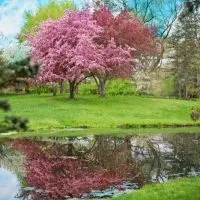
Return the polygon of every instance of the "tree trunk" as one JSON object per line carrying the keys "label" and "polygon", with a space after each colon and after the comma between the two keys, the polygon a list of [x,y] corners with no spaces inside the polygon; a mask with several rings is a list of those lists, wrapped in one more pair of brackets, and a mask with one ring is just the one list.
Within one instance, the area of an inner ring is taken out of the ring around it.
{"label": "tree trunk", "polygon": [[63,81],[59,82],[60,95],[61,94],[65,91],[64,90]]}
{"label": "tree trunk", "polygon": [[182,97],[181,93],[181,89],[179,84],[178,90],[179,96],[180,99]]}
{"label": "tree trunk", "polygon": [[25,93],[29,94],[28,93],[30,92],[30,88],[29,83],[25,82]]}
{"label": "tree trunk", "polygon": [[17,81],[16,81],[14,86],[15,88],[15,92],[18,93],[20,92],[20,83]]}
{"label": "tree trunk", "polygon": [[188,99],[188,89],[186,84],[185,89],[185,99]]}
{"label": "tree trunk", "polygon": [[105,79],[99,79],[98,90],[99,94],[101,97],[105,97],[106,93],[105,89],[106,81]]}
{"label": "tree trunk", "polygon": [[53,87],[52,92],[53,96],[56,96],[57,92],[57,88],[55,87]]}
{"label": "tree trunk", "polygon": [[75,81],[71,81],[73,82],[69,82],[69,91],[70,93],[69,97],[70,99],[74,99],[75,98],[75,94],[76,86]]}

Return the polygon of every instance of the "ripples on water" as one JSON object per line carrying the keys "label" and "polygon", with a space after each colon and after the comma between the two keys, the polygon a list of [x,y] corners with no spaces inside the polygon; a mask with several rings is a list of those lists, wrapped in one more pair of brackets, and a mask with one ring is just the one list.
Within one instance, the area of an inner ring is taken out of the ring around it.
{"label": "ripples on water", "polygon": [[65,199],[74,197],[83,198],[104,198],[125,193],[131,190],[136,189],[149,182],[163,182],[173,178],[192,176],[200,176],[200,134],[178,134],[168,135],[162,134],[153,136],[127,136],[123,137],[103,136],[72,137],[58,138],[54,137],[48,138],[32,138],[12,140],[10,139],[4,139],[0,140],[0,200],[10,200],[14,199],[33,200],[44,200]]}

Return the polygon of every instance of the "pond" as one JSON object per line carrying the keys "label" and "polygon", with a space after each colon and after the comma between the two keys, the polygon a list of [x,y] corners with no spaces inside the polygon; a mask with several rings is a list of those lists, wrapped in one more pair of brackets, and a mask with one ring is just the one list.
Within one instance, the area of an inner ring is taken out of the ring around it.
{"label": "pond", "polygon": [[55,137],[41,138],[3,139],[0,140],[0,200],[12,200],[16,199],[25,200],[46,200],[78,198],[84,199],[95,198],[97,199],[110,197],[138,189],[143,185],[152,182],[163,182],[177,177],[200,176],[200,134],[193,134],[168,134],[133,136],[116,137],[112,136],[95,136],[91,135],[83,137],[65,137],[61,138]]}

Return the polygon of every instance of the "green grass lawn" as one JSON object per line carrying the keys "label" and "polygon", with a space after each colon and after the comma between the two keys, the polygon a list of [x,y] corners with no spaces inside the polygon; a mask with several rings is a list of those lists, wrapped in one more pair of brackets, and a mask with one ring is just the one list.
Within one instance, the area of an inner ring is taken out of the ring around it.
{"label": "green grass lawn", "polygon": [[[190,113],[193,106],[200,106],[200,100],[187,100],[165,99],[135,96],[109,96],[105,98],[101,98],[96,96],[80,96],[75,100],[69,100],[66,95],[60,95],[56,97],[52,97],[51,94],[45,95],[39,95],[35,94],[33,95],[18,95],[0,96],[1,99],[8,99],[12,106],[12,110],[9,114],[26,117],[30,119],[30,128],[33,130],[47,129],[62,128],[68,128],[86,126],[92,128],[115,128],[120,125],[126,124],[137,125],[148,124],[146,125],[173,124],[194,124],[190,118]],[[5,113],[0,112],[0,118],[2,118]]]}
{"label": "green grass lawn", "polygon": [[156,184],[148,185],[141,189],[132,193],[120,196],[116,198],[113,198],[113,200],[200,200],[200,178],[191,178],[189,179],[179,179],[167,182],[168,183],[160,184]]}

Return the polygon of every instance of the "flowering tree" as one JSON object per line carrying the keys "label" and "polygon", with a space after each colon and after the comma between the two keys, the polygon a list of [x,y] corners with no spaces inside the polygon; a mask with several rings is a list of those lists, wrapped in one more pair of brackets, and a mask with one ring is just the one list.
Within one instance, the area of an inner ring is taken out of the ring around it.
{"label": "flowering tree", "polygon": [[95,70],[91,72],[94,79],[98,87],[98,91],[100,96],[105,96],[106,93],[105,88],[107,80],[113,78],[119,77],[123,78],[127,78],[131,77],[134,71],[134,60],[131,53],[131,49],[127,46],[125,47],[117,46],[113,39],[109,41],[107,45],[102,45],[102,53],[103,69]]}
{"label": "flowering tree", "polygon": [[29,48],[27,44],[26,43],[22,43],[14,42],[10,44],[3,49],[2,54],[3,57],[6,63],[8,63],[8,64],[20,61],[28,57],[29,56],[28,53],[30,49]]}
{"label": "flowering tree", "polygon": [[96,23],[103,28],[103,33],[102,31],[100,39],[98,42],[105,44],[106,44],[113,38],[118,47],[119,46],[121,45],[123,47],[127,45],[135,49],[135,53],[138,55],[143,54],[150,54],[153,50],[155,53],[155,47],[153,41],[153,36],[154,30],[150,27],[146,25],[137,17],[136,17],[127,11],[123,11],[123,10],[118,14],[117,15],[112,13],[110,9],[104,6],[99,5],[93,14],[94,19],[98,22]]}
{"label": "flowering tree", "polygon": [[[89,11],[83,10],[85,11],[80,11],[68,12],[62,17],[56,20],[49,20],[41,25],[36,35],[29,36],[29,43],[32,49],[31,52],[34,60],[38,60],[42,62],[42,64],[38,79],[40,81],[62,81],[66,80],[69,82],[70,90],[70,98],[74,98],[76,88],[80,82],[88,76],[89,76],[91,68],[98,67],[100,66],[99,62],[98,53],[95,53],[96,49],[93,39],[97,37],[101,30],[101,29],[92,18],[92,16]],[[90,55],[86,52],[89,51]],[[80,50],[84,48],[84,51]]]}
{"label": "flowering tree", "polygon": [[100,33],[100,37],[97,38],[96,43],[104,45],[106,55],[104,59],[107,70],[102,74],[97,73],[93,74],[93,78],[94,77],[98,86],[100,95],[105,95],[105,84],[108,79],[117,76],[122,78],[126,77],[131,77],[133,74],[133,70],[136,65],[133,65],[133,61],[131,58],[139,59],[145,55],[150,55],[156,53],[156,49],[153,40],[153,29],[143,24],[139,19],[140,18],[135,17],[126,11],[122,11],[116,16],[105,6],[98,5],[98,6],[93,15],[94,19],[98,22],[96,23],[103,28],[103,32]]}
{"label": "flowering tree", "polygon": [[95,20],[93,19],[93,15],[87,10],[80,11],[68,12],[61,18],[56,20],[50,20],[41,25],[36,35],[29,36],[29,43],[31,47],[31,53],[35,61],[36,60],[40,60],[42,64],[38,79],[40,81],[61,81],[66,80],[69,82],[70,90],[70,98],[74,98],[76,88],[80,82],[89,76],[99,77],[100,82],[99,86],[102,97],[105,93],[105,83],[108,77],[131,74],[131,64],[132,60],[130,50],[128,47],[123,48],[115,44],[114,40],[110,39],[105,46],[100,41],[100,36],[103,31],[101,27],[97,25]]}

